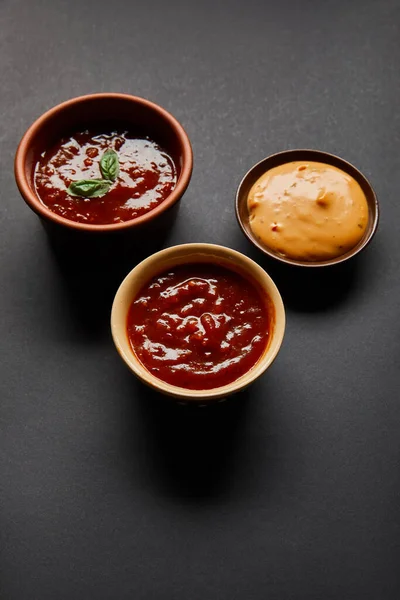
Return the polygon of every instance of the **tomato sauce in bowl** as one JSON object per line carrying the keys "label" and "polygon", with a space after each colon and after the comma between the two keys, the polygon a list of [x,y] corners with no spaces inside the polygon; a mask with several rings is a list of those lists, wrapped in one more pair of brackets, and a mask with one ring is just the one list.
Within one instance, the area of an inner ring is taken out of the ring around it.
{"label": "tomato sauce in bowl", "polygon": [[[97,134],[92,131],[83,131],[62,139],[54,146],[42,154],[36,165],[34,179],[36,192],[43,204],[57,215],[76,222],[92,225],[116,224],[132,220],[145,214],[157,207],[167,198],[175,187],[177,182],[177,169],[170,155],[156,143],[149,138],[140,138],[128,131],[115,131]],[[67,193],[71,183],[81,180],[101,180],[100,161],[104,153],[110,150],[115,150],[119,163],[119,175],[111,184],[108,191],[101,197],[78,197]]]}
{"label": "tomato sauce in bowl", "polygon": [[132,350],[145,368],[156,377],[172,385],[193,390],[205,390],[226,385],[236,380],[254,367],[264,353],[268,345],[273,309],[268,300],[258,286],[237,272],[217,264],[205,263],[194,263],[173,267],[157,276],[143,286],[132,302],[127,316],[127,333]]}

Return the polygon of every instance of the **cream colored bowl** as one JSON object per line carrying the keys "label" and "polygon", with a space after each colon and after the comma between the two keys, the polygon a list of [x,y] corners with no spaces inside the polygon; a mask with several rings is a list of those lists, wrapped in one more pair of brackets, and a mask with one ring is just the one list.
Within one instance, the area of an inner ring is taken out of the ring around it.
{"label": "cream colored bowl", "polygon": [[[136,266],[124,279],[117,292],[112,306],[111,327],[114,343],[121,357],[134,374],[144,383],[161,392],[184,402],[204,403],[222,399],[245,388],[261,375],[271,365],[279,350],[283,339],[285,327],[285,311],[279,291],[269,275],[256,263],[241,253],[219,245],[200,243],[191,243],[168,248],[152,255]],[[274,309],[268,344],[263,354],[256,364],[246,373],[230,384],[215,388],[203,390],[195,390],[174,386],[163,381],[151,374],[138,359],[132,349],[127,334],[127,315],[132,302],[144,284],[165,270],[178,265],[200,262],[205,263],[216,263],[236,271],[259,284],[269,298]]]}

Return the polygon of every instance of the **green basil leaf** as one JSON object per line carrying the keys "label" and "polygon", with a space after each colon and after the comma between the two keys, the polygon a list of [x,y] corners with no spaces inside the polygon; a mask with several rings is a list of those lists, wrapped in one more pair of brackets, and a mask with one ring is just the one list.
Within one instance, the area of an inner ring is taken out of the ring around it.
{"label": "green basil leaf", "polygon": [[67,193],[72,196],[78,196],[86,198],[90,198],[103,197],[108,191],[113,182],[105,180],[88,179],[86,180],[81,180],[71,183],[67,190]]}
{"label": "green basil leaf", "polygon": [[119,172],[119,161],[117,153],[112,149],[108,149],[103,155],[100,161],[100,169],[103,177],[108,180],[115,181],[118,176]]}

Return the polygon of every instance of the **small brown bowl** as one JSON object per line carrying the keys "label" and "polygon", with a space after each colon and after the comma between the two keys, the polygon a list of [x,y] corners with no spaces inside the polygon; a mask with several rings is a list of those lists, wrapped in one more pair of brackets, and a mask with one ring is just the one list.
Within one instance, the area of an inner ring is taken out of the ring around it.
{"label": "small brown bowl", "polygon": [[[269,275],[256,263],[241,253],[219,245],[198,243],[174,246],[153,254],[138,265],[128,274],[120,286],[114,300],[111,316],[111,330],[115,345],[122,359],[133,373],[144,383],[158,391],[173,397],[181,402],[202,405],[222,399],[245,388],[264,373],[274,360],[280,348],[283,339],[285,327],[285,311],[279,291]],[[269,339],[263,354],[255,365],[246,373],[230,384],[215,388],[203,390],[194,390],[171,385],[154,376],[139,361],[131,347],[127,332],[127,315],[132,302],[144,284],[165,270],[178,265],[197,262],[218,264],[238,272],[257,284],[268,298],[273,309]]]}
{"label": "small brown bowl", "polygon": [[[193,165],[192,149],[188,136],[177,120],[163,108],[145,99],[120,93],[98,93],[74,98],[60,104],[46,112],[31,125],[24,135],[18,147],[15,158],[15,179],[20,192],[28,206],[48,225],[54,225],[70,231],[94,234],[114,233],[126,231],[135,232],[152,223],[174,206],[182,197],[190,181]],[[80,223],[64,218],[54,213],[42,203],[35,190],[34,179],[34,169],[40,155],[63,137],[91,127],[98,128],[104,124],[106,129],[128,127],[144,136],[149,136],[167,150],[173,159],[178,172],[178,181],[171,193],[160,205],[138,218],[119,223],[100,225]]]}
{"label": "small brown bowl", "polygon": [[[364,175],[353,165],[339,157],[322,151],[307,149],[294,149],[280,152],[269,156],[252,167],[246,174],[240,183],[236,195],[236,216],[242,230],[249,240],[266,255],[288,265],[307,267],[318,267],[336,265],[345,261],[359,253],[371,240],[377,228],[379,217],[379,207],[375,193],[371,185]],[[247,201],[248,195],[253,184],[267,171],[277,166],[294,161],[314,161],[332,165],[346,172],[358,182],[366,197],[369,211],[368,225],[362,239],[352,249],[345,253],[329,260],[317,261],[304,261],[292,259],[281,255],[264,245],[257,239],[250,228]]]}

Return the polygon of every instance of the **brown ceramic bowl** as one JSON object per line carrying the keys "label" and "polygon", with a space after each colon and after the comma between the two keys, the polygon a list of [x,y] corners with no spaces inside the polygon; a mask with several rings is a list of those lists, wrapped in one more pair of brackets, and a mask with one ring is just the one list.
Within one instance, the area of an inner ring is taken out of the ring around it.
{"label": "brown ceramic bowl", "polygon": [[[15,176],[17,185],[21,194],[28,206],[44,220],[46,224],[55,224],[69,230],[94,233],[117,232],[138,229],[153,222],[179,201],[188,186],[191,177],[193,162],[191,145],[187,135],[183,128],[175,118],[163,108],[147,100],[130,95],[115,93],[101,93],[74,98],[52,108],[36,120],[25,133],[18,147],[15,158]],[[102,225],[78,223],[55,214],[42,203],[35,191],[34,180],[34,170],[41,153],[50,148],[63,137],[88,128],[104,125],[105,129],[128,127],[140,135],[149,136],[167,150],[173,159],[178,171],[178,181],[170,195],[158,206],[144,215],[126,222]]]}
{"label": "brown ceramic bowl", "polygon": [[[183,402],[194,403],[202,405],[222,399],[245,388],[261,375],[271,364],[278,353],[283,339],[285,327],[285,311],[279,291],[269,275],[256,263],[239,252],[219,245],[198,243],[174,246],[153,254],[138,265],[129,273],[120,286],[114,300],[111,317],[111,327],[114,343],[121,357],[128,367],[142,382],[163,393]],[[273,312],[271,330],[267,347],[258,362],[246,373],[230,384],[217,388],[202,390],[193,390],[172,385],[160,380],[148,371],[140,362],[133,351],[127,335],[127,315],[132,302],[144,284],[163,271],[177,265],[197,262],[216,263],[241,273],[245,277],[258,284],[270,301]]]}
{"label": "brown ceramic bowl", "polygon": [[[318,267],[336,265],[345,261],[359,253],[371,240],[377,228],[379,216],[379,207],[375,193],[371,185],[364,175],[350,163],[337,156],[322,151],[306,149],[297,149],[280,152],[267,157],[252,167],[246,174],[239,185],[236,196],[236,214],[240,227],[249,240],[266,255],[289,265],[308,267]],[[249,224],[249,214],[247,204],[248,195],[253,184],[267,171],[275,167],[293,161],[314,161],[332,165],[342,170],[350,175],[358,182],[366,197],[369,210],[369,219],[367,228],[363,237],[358,244],[346,253],[330,260],[318,261],[304,261],[292,259],[281,255],[261,243],[254,235]]]}

